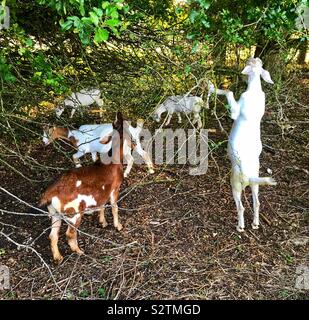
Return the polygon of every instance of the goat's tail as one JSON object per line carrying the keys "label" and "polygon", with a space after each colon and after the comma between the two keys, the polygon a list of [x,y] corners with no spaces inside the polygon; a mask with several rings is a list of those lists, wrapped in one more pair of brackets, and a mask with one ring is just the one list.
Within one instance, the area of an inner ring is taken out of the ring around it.
{"label": "goat's tail", "polygon": [[275,186],[277,183],[273,178],[269,177],[257,177],[253,178],[249,178],[249,183],[252,184],[266,185],[270,185]]}
{"label": "goat's tail", "polygon": [[44,193],[40,200],[39,205],[39,207],[43,207],[44,206],[51,201],[50,200],[50,199],[46,193]]}
{"label": "goat's tail", "polygon": [[56,194],[55,190],[56,186],[54,185],[52,185],[44,192],[39,202],[39,207],[41,207],[45,206],[49,203],[50,203],[52,199],[55,195]]}

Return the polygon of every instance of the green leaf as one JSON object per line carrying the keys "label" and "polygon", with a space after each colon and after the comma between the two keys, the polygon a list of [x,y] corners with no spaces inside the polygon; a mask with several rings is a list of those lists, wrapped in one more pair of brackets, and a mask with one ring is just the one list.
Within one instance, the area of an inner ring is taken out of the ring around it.
{"label": "green leaf", "polygon": [[76,16],[69,16],[68,19],[69,20],[74,22],[74,27],[79,30],[82,29],[82,24],[80,18]]}
{"label": "green leaf", "polygon": [[92,9],[99,18],[101,18],[103,14],[103,11],[99,8],[93,7]]}
{"label": "green leaf", "polygon": [[187,77],[190,73],[191,71],[191,66],[190,65],[186,65],[185,68],[185,73]]}
{"label": "green leaf", "polygon": [[202,8],[204,8],[206,10],[210,7],[211,3],[210,1],[204,0],[200,0],[199,2]]}
{"label": "green leaf", "polygon": [[81,15],[84,16],[85,14],[84,0],[79,0],[80,4],[79,10]]}
{"label": "green leaf", "polygon": [[109,37],[109,32],[105,29],[100,28],[96,30],[94,37],[94,41],[97,43],[104,42],[102,41],[107,41]]}
{"label": "green leaf", "polygon": [[184,10],[180,7],[176,7],[175,12],[177,14],[181,14],[183,11]]}
{"label": "green leaf", "polygon": [[199,46],[199,42],[195,42],[192,48],[191,53],[196,53],[197,50]]}
{"label": "green leaf", "polygon": [[30,38],[26,39],[25,42],[26,46],[31,47],[33,47],[33,40]]}
{"label": "green leaf", "polygon": [[99,17],[92,11],[91,10],[90,15],[91,20],[95,26],[98,26],[99,22]]}
{"label": "green leaf", "polygon": [[116,7],[111,7],[111,6],[106,9],[106,14],[107,16],[111,16],[113,19],[117,19],[119,16],[118,12]]}
{"label": "green leaf", "polygon": [[107,1],[104,1],[102,4],[102,8],[105,9],[111,4]]}
{"label": "green leaf", "polygon": [[189,18],[192,24],[193,23],[194,23],[197,17],[199,16],[199,12],[195,10],[192,10],[190,13]]}
{"label": "green leaf", "polygon": [[92,19],[89,17],[83,17],[81,20],[84,25],[93,25]]}
{"label": "green leaf", "polygon": [[62,31],[66,31],[70,29],[72,26],[73,25],[73,21],[72,20],[68,20],[64,22],[60,20],[60,24]]}
{"label": "green leaf", "polygon": [[106,19],[106,24],[109,26],[116,27],[114,26],[118,26],[120,21],[117,19],[108,19],[107,21]]}

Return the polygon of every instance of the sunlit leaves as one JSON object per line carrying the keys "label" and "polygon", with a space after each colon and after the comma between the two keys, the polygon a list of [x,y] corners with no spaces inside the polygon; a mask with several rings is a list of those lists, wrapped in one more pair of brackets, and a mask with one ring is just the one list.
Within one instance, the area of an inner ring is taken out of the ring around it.
{"label": "sunlit leaves", "polygon": [[94,41],[97,43],[104,42],[102,41],[107,41],[109,37],[109,33],[108,30],[104,29],[100,29],[102,28],[95,30]]}
{"label": "sunlit leaves", "polygon": [[47,5],[53,9],[57,10],[61,17],[59,23],[63,32],[73,31],[79,35],[81,42],[85,45],[89,45],[93,40],[96,44],[107,40],[111,34],[119,38],[121,32],[127,28],[130,23],[123,18],[129,12],[129,6],[122,0],[101,1],[97,2],[98,7],[92,6],[90,1],[78,0],[61,0],[57,1],[51,0],[38,0],[39,3]]}

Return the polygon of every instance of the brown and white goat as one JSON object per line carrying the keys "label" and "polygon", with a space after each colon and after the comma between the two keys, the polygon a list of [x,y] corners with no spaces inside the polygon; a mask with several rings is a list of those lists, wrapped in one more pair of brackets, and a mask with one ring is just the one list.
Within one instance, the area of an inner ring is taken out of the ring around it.
{"label": "brown and white goat", "polygon": [[46,190],[42,196],[40,203],[41,206],[48,205],[48,210],[52,217],[52,225],[49,237],[54,262],[61,263],[63,258],[58,249],[58,240],[61,223],[64,218],[68,223],[68,227],[66,233],[68,243],[72,251],[81,254],[83,253],[78,245],[77,238],[77,228],[79,228],[85,209],[100,208],[99,221],[103,228],[107,226],[104,210],[104,206],[109,199],[112,207],[113,220],[115,228],[119,231],[123,228],[118,217],[118,207],[117,203],[119,195],[119,190],[123,180],[123,167],[122,163],[123,157],[123,121],[121,113],[118,113],[116,122],[112,125],[114,129],[111,136],[106,139],[105,143],[112,142],[112,156],[110,164],[105,164],[98,162],[87,167],[75,168],[62,175],[59,179]]}
{"label": "brown and white goat", "polygon": [[[102,143],[106,137],[110,135],[113,130],[113,125],[108,123],[106,124],[95,124],[97,125],[89,124],[80,126],[78,130],[70,130],[67,128],[60,127],[44,128],[43,141],[48,146],[53,140],[59,139],[68,141],[76,148],[77,152],[73,156],[73,160],[77,167],[82,166],[79,159],[87,153],[91,153],[94,163],[97,159],[97,154],[103,155],[110,151],[111,146],[111,142],[106,144]],[[140,134],[142,130],[144,121],[139,119],[135,128],[126,122],[127,132],[131,133],[124,138],[124,144],[123,146],[124,156],[128,165],[124,173],[124,177],[128,176],[133,165],[134,159],[131,153],[133,149],[143,158],[148,167],[149,173],[154,173],[152,160],[148,153],[143,148],[140,139]]]}

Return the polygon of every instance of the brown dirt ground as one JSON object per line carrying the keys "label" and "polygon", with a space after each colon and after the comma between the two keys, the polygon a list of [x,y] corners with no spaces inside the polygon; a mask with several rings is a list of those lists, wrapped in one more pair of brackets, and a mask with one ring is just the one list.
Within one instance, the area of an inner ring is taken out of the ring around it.
{"label": "brown dirt ground", "polygon": [[[264,148],[261,157],[261,175],[268,175],[267,168],[271,168],[278,183],[276,187],[260,187],[261,217],[261,228],[257,230],[250,229],[252,211],[250,190],[246,190],[244,204],[246,208],[246,230],[242,235],[236,232],[236,212],[229,184],[229,161],[226,155],[225,146],[214,151],[209,160],[208,174],[201,176],[189,176],[187,167],[177,165],[164,167],[157,166],[155,176],[147,176],[145,166],[134,166],[131,174],[122,187],[122,199],[120,203],[120,218],[124,226],[123,231],[118,232],[112,227],[111,214],[108,208],[109,225],[105,230],[99,226],[95,215],[86,215],[83,221],[79,238],[80,247],[85,251],[85,255],[79,256],[71,253],[65,241],[63,227],[60,242],[60,249],[65,258],[61,266],[55,266],[51,260],[48,237],[50,222],[47,217],[6,214],[0,215],[0,230],[19,243],[32,246],[47,264],[48,268],[44,266],[36,253],[30,249],[19,247],[0,236],[0,263],[9,266],[11,274],[11,290],[0,292],[0,299],[109,299],[113,298],[124,299],[308,299],[309,291],[295,289],[296,268],[301,265],[309,265],[308,245],[295,245],[293,239],[308,236],[308,142],[308,97],[305,91],[299,99],[306,108],[294,103],[285,109],[285,127],[278,125],[276,107],[265,113],[262,124],[262,137]],[[62,170],[56,168],[68,168],[72,166],[69,160],[56,150],[53,146],[45,147],[39,142],[27,148],[28,154],[42,164],[54,167],[47,170],[37,166],[29,167],[17,158],[10,158],[10,164],[35,181],[30,181],[1,166],[0,177],[1,185],[24,200],[36,205],[41,193]],[[4,193],[0,193],[1,208],[18,212],[28,212],[27,207]],[[220,130],[218,124],[214,123],[218,133],[211,133],[210,138],[217,142],[227,138]],[[231,121],[222,122],[224,128],[229,132]],[[303,79],[303,86],[308,87],[308,79]]]}

